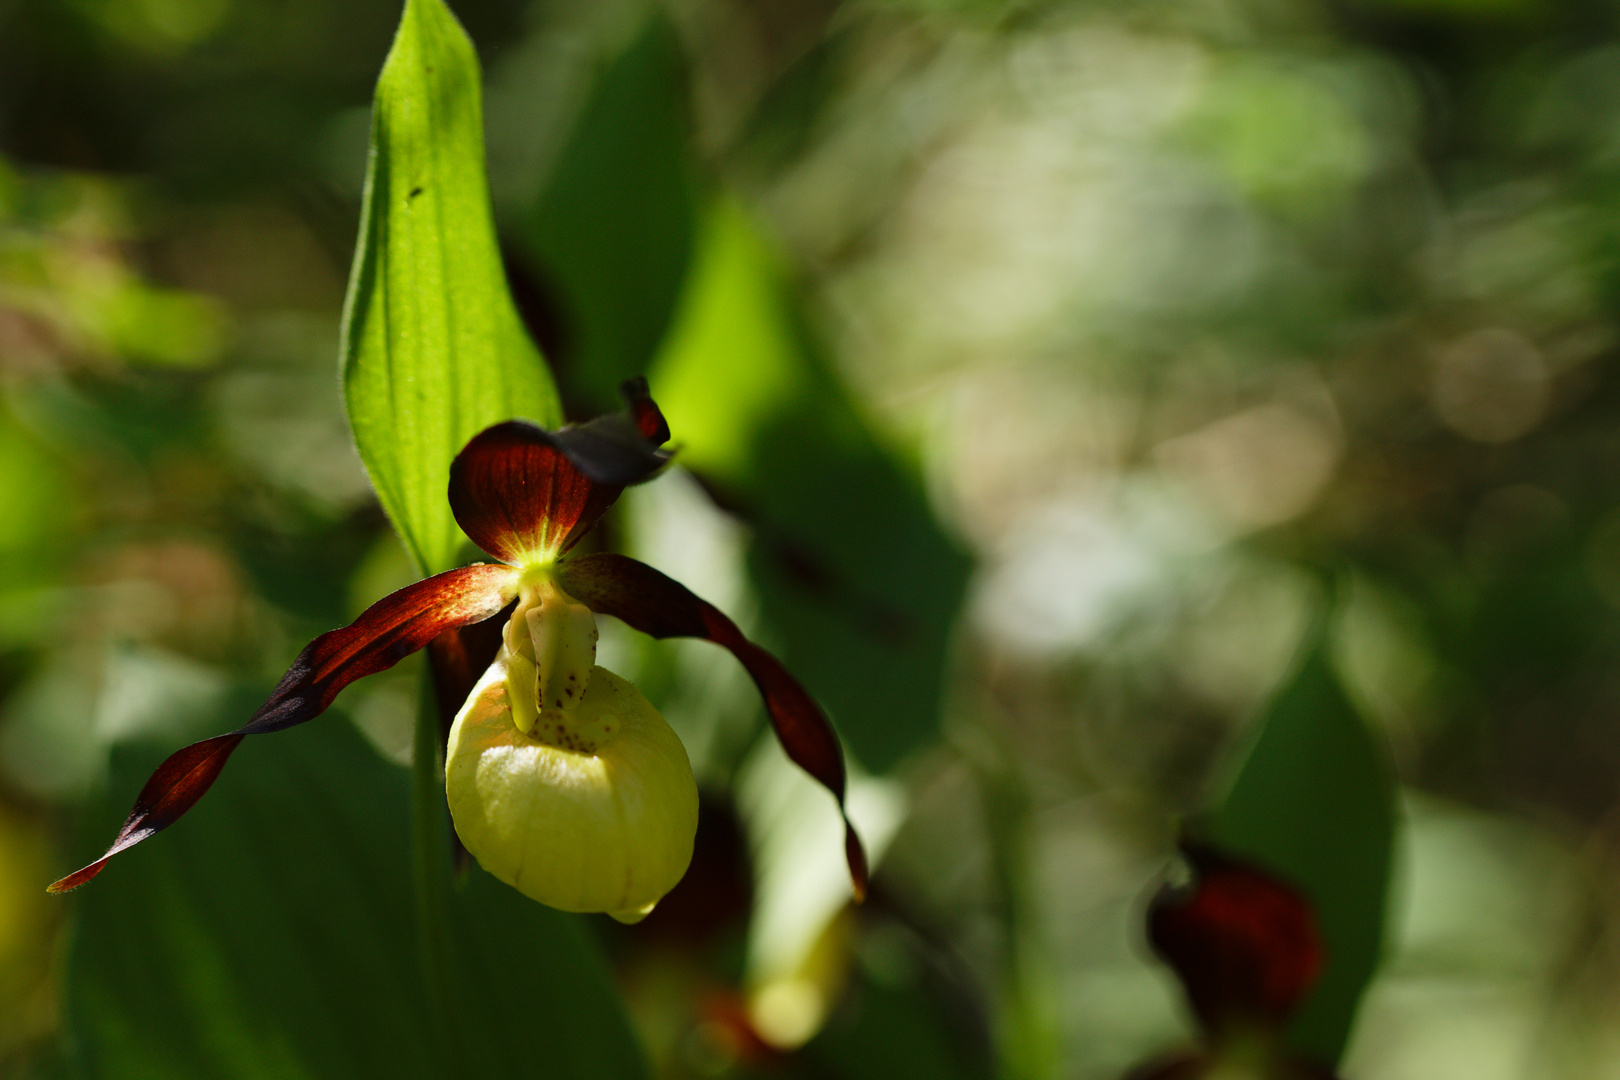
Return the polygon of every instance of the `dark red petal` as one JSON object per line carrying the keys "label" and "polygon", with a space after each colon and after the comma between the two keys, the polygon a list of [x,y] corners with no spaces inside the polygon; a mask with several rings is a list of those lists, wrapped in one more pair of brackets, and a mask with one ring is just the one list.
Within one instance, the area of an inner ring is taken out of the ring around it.
{"label": "dark red petal", "polygon": [[192,744],[174,753],[160,765],[141,790],[131,812],[112,845],[99,859],[48,886],[47,891],[54,894],[78,888],[98,874],[112,856],[136,844],[166,827],[185,813],[209,788],[244,735],[240,733],[231,733]]}
{"label": "dark red petal", "polygon": [[243,734],[267,733],[302,723],[321,713],[344,687],[361,677],[387,669],[424,646],[443,631],[491,618],[516,596],[519,571],[504,565],[479,564],[442,573],[403,588],[372,605],[352,625],[323,634],[305,647],[267,701],[238,731]]}
{"label": "dark red petal", "polygon": [[1149,937],[1156,951],[1176,970],[1193,1009],[1206,1030],[1217,1031],[1234,1024],[1280,1026],[1291,1016],[1317,982],[1324,960],[1324,948],[1313,908],[1303,894],[1263,869],[1203,846],[1187,845],[1185,852],[1196,876],[1190,886],[1163,888],[1149,910]]}
{"label": "dark red petal", "polygon": [[395,592],[372,605],[352,625],[320,635],[303,650],[265,703],[237,731],[189,745],[170,756],[147,781],[112,846],[100,859],[48,886],[53,893],[74,889],[96,876],[108,859],[170,825],[192,807],[210,787],[234,749],[246,735],[272,732],[307,721],[324,711],[342,688],[359,678],[386,669],[422,647],[445,630],[484,620],[499,612],[515,595],[519,571],[502,565],[477,565],[441,573]]}
{"label": "dark red petal", "polygon": [[552,432],[525,421],[510,421],[490,427],[473,438],[452,463],[449,498],[454,516],[464,532],[488,553],[511,563],[553,557],[567,551],[614,502],[625,486],[647,480],[667,462],[669,454],[657,448],[670,436],[660,412],[647,394],[645,380],[633,380],[621,388],[629,403],[629,410]]}
{"label": "dark red petal", "polygon": [[865,897],[868,872],[864,851],[844,808],[846,777],[841,747],[829,720],[807,692],[772,655],[746,639],[730,619],[677,582],[649,566],[620,555],[604,553],[574,559],[558,566],[558,582],[566,592],[599,613],[615,616],[632,627],[657,638],[694,637],[710,640],[730,650],[753,678],[764,699],[771,723],[789,757],[835,795],[846,824],[845,853],[857,898]]}

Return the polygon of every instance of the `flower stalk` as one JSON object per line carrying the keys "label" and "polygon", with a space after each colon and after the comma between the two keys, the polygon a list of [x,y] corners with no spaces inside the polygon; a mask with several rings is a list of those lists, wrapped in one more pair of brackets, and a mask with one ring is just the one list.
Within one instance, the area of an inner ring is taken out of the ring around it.
{"label": "flower stalk", "polygon": [[450,1040],[454,1037],[445,1018],[451,1015],[447,1000],[451,987],[452,951],[449,886],[450,842],[440,765],[442,741],[435,674],[425,664],[414,727],[411,775],[412,861],[418,955],[433,1028],[431,1035],[441,1051],[440,1060],[452,1060]]}

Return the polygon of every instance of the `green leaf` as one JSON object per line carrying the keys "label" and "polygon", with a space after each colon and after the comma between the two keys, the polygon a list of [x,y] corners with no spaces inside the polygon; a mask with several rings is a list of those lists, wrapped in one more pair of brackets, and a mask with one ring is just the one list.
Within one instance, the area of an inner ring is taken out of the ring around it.
{"label": "green leaf", "polygon": [[885,771],[936,734],[945,651],[966,584],[969,560],[939,529],[915,476],[876,435],[799,322],[789,302],[780,269],[740,207],[722,202],[707,223],[682,307],[649,381],[681,448],[679,460],[709,481],[753,526],[748,564],[762,601],[766,639],[804,683],[828,708],[848,745],[866,768]]}
{"label": "green leaf", "polygon": [[945,999],[939,988],[910,982],[890,983],[869,977],[862,977],[840,1011],[805,1049],[805,1055],[822,1065],[823,1075],[843,1080],[890,1080],[899,1076],[928,1077],[932,1080],[978,1080],[993,1074],[985,1055],[973,1041],[978,1032],[940,1006]]}
{"label": "green leaf", "polygon": [[1213,838],[1226,848],[1249,856],[1304,890],[1315,905],[1326,945],[1327,961],[1320,983],[1294,1020],[1288,1034],[1290,1043],[1330,1065],[1342,1055],[1362,995],[1378,965],[1382,949],[1394,843],[1396,794],[1393,770],[1384,740],[1359,716],[1331,667],[1323,629],[1315,632],[1300,666],[1269,707],[1228,793],[1212,822]]}
{"label": "green leaf", "polygon": [[526,237],[545,284],[556,288],[563,361],[570,393],[601,412],[619,407],[617,388],[627,378],[645,373],[673,316],[691,254],[697,209],[684,62],[675,30],[663,12],[656,12],[638,37],[603,69],[554,170],[530,213]]}
{"label": "green leaf", "polygon": [[[324,722],[245,745],[202,806],[157,841],[139,847],[75,898],[75,926],[67,973],[66,1022],[83,1074],[93,1077],[331,1078],[543,1075],[637,1080],[645,1074],[638,1047],[585,921],[534,904],[477,870],[451,900],[455,985],[447,1000],[454,1047],[441,1050],[432,1037],[412,915],[406,774],[383,763],[346,722]],[[149,754],[120,754],[111,791],[132,791],[145,775]],[[99,845],[122,811],[108,803],[86,817],[85,846]]]}
{"label": "green leaf", "polygon": [[399,30],[378,82],[360,235],[350,280],[343,335],[343,376],[347,407],[357,446],[383,506],[423,575],[451,567],[463,542],[446,501],[449,462],[469,438],[488,425],[519,416],[555,427],[561,415],[551,376],[523,326],[508,292],[493,225],[484,170],[479,67],[471,43],[442,0],[408,0]]}

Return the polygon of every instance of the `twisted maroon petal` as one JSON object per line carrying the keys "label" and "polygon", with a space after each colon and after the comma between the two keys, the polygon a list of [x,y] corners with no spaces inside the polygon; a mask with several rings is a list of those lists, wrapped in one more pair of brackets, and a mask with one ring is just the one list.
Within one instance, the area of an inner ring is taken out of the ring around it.
{"label": "twisted maroon petal", "polygon": [[628,381],[621,389],[630,407],[625,411],[552,432],[526,421],[510,421],[490,427],[473,438],[451,464],[449,498],[453,514],[464,532],[485,551],[510,563],[551,558],[568,550],[614,502],[625,486],[650,478],[670,457],[658,447],[670,437],[666,422],[647,392],[645,380]]}
{"label": "twisted maroon petal", "polygon": [[231,732],[184,747],[165,760],[144,785],[136,800],[134,808],[113,843],[99,859],[48,886],[47,891],[54,894],[78,888],[98,874],[110,858],[163,829],[184,814],[209,788],[245,734]]}
{"label": "twisted maroon petal", "polygon": [[865,897],[868,871],[864,851],[845,810],[846,773],[840,744],[829,720],[812,698],[776,658],[747,639],[727,616],[663,573],[625,556],[604,553],[580,557],[559,565],[557,575],[563,590],[598,613],[610,615],[655,638],[694,637],[712,641],[731,651],[743,665],[762,693],[773,728],[790,758],[835,795],[845,822],[845,853],[857,899]]}
{"label": "twisted maroon petal", "polygon": [[426,645],[442,631],[482,621],[496,614],[516,595],[518,571],[501,565],[476,565],[442,573],[395,592],[368,608],[352,625],[320,635],[303,650],[264,704],[238,730],[184,747],[165,760],[146,783],[111,847],[97,860],[47,887],[51,893],[66,892],[92,879],[112,857],[170,825],[190,809],[210,787],[241,740],[247,735],[274,732],[312,719],[326,709],[341,689],[359,678],[385,669]]}

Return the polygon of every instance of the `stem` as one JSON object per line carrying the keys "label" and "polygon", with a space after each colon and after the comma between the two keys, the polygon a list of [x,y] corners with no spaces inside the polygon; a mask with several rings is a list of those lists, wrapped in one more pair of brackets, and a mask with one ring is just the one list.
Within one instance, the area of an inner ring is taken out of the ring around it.
{"label": "stem", "polygon": [[454,1062],[453,1034],[448,1007],[451,999],[452,961],[449,846],[441,758],[439,717],[430,669],[424,664],[414,732],[412,770],[412,817],[413,869],[418,949],[433,1038],[440,1062]]}
{"label": "stem", "polygon": [[992,863],[1006,939],[997,1039],[1002,1074],[1014,1080],[1051,1080],[1062,1072],[1062,1039],[1056,1014],[1054,981],[1030,876],[1033,823],[1030,794],[1020,774],[1007,762],[994,764],[980,760],[977,770],[982,803],[989,828]]}

